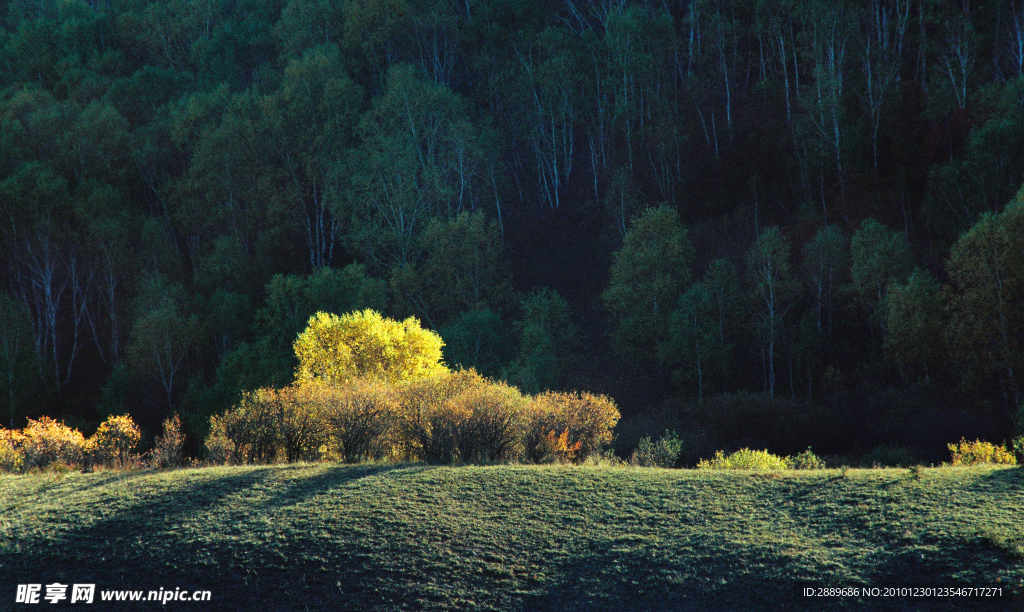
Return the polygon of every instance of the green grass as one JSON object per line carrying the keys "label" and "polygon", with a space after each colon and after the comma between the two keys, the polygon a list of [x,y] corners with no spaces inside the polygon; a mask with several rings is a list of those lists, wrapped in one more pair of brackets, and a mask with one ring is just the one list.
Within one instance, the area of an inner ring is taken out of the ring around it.
{"label": "green grass", "polygon": [[[494,466],[476,467],[301,465],[191,469],[178,471],[15,476],[0,476],[0,609],[13,609],[16,583],[96,583],[98,589],[209,589],[214,605],[169,602],[163,609],[290,610],[787,610],[798,609],[1005,610],[1024,593],[1024,469],[1014,468],[891,469],[760,473],[628,468]],[[1003,587],[1003,598],[811,600],[800,593],[803,587]],[[154,604],[96,604],[85,609],[149,610]]]}

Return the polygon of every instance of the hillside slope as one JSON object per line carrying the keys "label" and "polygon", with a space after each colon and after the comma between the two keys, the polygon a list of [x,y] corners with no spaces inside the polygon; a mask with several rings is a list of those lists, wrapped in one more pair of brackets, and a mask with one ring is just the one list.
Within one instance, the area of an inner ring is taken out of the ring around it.
{"label": "hillside slope", "polygon": [[[171,602],[162,609],[338,610],[728,610],[832,609],[1007,610],[1020,605],[1024,587],[1024,470],[987,468],[756,473],[732,473],[650,469],[498,466],[476,467],[298,465],[192,469],[168,472],[0,476],[0,609],[14,609],[16,584],[93,583],[100,589],[204,589],[212,592],[212,605]],[[1002,598],[808,598],[804,587],[914,587],[1002,587]],[[90,609],[157,609],[154,604],[96,603]]]}

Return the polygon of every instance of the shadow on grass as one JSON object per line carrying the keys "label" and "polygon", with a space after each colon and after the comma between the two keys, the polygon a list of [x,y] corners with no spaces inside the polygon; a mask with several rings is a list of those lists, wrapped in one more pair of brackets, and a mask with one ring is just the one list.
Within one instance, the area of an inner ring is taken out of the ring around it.
{"label": "shadow on grass", "polygon": [[[971,610],[1001,612],[1024,612],[1024,589],[1004,586],[1001,597],[915,597],[911,596],[833,597],[807,596],[805,589],[865,587],[912,587],[1001,586],[993,579],[1008,559],[968,545],[950,555],[930,558],[911,551],[898,553],[880,561],[861,584],[837,584],[824,575],[808,577],[806,568],[790,567],[791,559],[766,551],[752,550],[721,554],[724,544],[708,542],[700,565],[674,563],[641,547],[627,549],[611,544],[593,548],[574,562],[562,565],[545,591],[523,600],[522,610],[599,612],[628,611],[680,611],[730,610],[735,612],[816,611],[846,610],[944,612]],[[964,567],[971,567],[976,580],[964,582]]]}
{"label": "shadow on grass", "polygon": [[271,495],[270,499],[262,503],[264,508],[275,509],[302,503],[313,497],[347,486],[352,486],[367,478],[396,474],[414,474],[434,469],[438,466],[415,464],[357,464],[353,465],[339,465],[322,467],[320,473],[308,477],[300,478],[289,484],[282,486]]}
{"label": "shadow on grass", "polygon": [[[243,514],[255,510],[256,520],[248,517],[236,524],[210,521],[227,532],[261,525],[259,515],[272,515],[275,509],[298,504],[342,487],[352,486],[367,478],[436,469],[427,465],[385,464],[320,467],[318,472],[289,481],[286,472],[311,466],[275,466],[248,468],[222,476],[174,479],[172,487],[158,479],[140,486],[138,481],[154,473],[120,473],[95,477],[72,488],[80,490],[131,481],[134,498],[113,499],[110,509],[97,508],[89,525],[70,525],[56,537],[23,537],[0,556],[0,602],[13,602],[15,584],[37,583],[96,584],[99,589],[157,590],[162,587],[213,591],[213,600],[202,610],[364,610],[389,609],[388,601],[402,594],[369,596],[377,567],[369,553],[357,549],[338,551],[329,568],[308,559],[292,563],[274,557],[273,546],[253,545],[253,538],[236,538],[230,533],[220,534],[216,548],[209,548],[202,537],[183,542],[179,528],[182,523],[227,507]],[[267,495],[252,506],[246,506],[246,492],[262,486]],[[94,609],[129,609],[131,604],[97,603]],[[51,494],[67,493],[67,487]]]}

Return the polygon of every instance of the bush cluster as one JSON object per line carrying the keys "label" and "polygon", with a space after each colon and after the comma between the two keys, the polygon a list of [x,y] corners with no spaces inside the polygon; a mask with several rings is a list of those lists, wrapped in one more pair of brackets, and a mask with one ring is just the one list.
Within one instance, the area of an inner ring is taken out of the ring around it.
{"label": "bush cluster", "polygon": [[683,447],[683,442],[675,432],[666,432],[663,436],[654,441],[648,436],[641,438],[630,459],[630,463],[634,466],[671,468],[676,467],[682,457]]}
{"label": "bush cluster", "polygon": [[717,451],[712,459],[698,461],[697,469],[736,469],[759,470],[810,469],[821,469],[825,468],[825,463],[809,449],[791,457],[782,457],[770,453],[766,450],[761,451],[744,448],[725,456],[724,451]]}
{"label": "bush cluster", "polygon": [[168,467],[181,464],[183,437],[180,428],[180,420],[176,415],[164,422],[164,433],[157,439],[156,448],[147,455],[139,455],[135,451],[141,439],[140,429],[128,415],[108,417],[91,437],[85,438],[80,431],[48,417],[42,417],[38,420],[29,419],[25,429],[19,430],[0,429],[0,472],[19,473],[34,469],[89,469],[96,466],[124,469],[150,464],[156,467]]}
{"label": "bush cluster", "polygon": [[338,385],[298,384],[280,389],[263,389],[247,394],[233,409],[211,418],[211,429],[206,446],[209,461],[231,463],[267,463],[302,460],[342,460],[348,462],[389,459],[434,463],[557,462],[580,462],[610,443],[619,414],[613,401],[602,395],[548,392],[532,397],[505,383],[488,379],[471,369],[437,374],[390,384],[375,378],[351,378]]}
{"label": "bush cluster", "polygon": [[133,452],[141,439],[141,433],[138,427],[128,415],[122,416],[112,416],[102,423],[94,435],[87,440],[86,446],[88,463],[117,467],[125,466],[135,457]]}
{"label": "bush cluster", "polygon": [[1013,451],[1003,446],[998,446],[991,443],[978,440],[969,442],[962,438],[959,443],[947,445],[951,453],[951,464],[955,466],[962,465],[997,464],[1016,465],[1017,461]]}

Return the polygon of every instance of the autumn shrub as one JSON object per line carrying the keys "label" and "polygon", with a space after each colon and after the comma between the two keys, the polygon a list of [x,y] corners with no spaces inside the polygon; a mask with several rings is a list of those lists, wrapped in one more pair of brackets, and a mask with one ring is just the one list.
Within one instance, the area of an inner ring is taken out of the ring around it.
{"label": "autumn shrub", "polygon": [[162,468],[174,467],[181,464],[183,456],[184,435],[181,430],[181,420],[177,413],[163,422],[162,433],[155,439],[155,445],[150,454],[150,462],[153,467]]}
{"label": "autumn shrub", "polygon": [[789,467],[785,458],[770,453],[766,450],[760,451],[743,448],[727,456],[721,451],[717,451],[712,459],[698,461],[697,469],[734,469],[757,470],[783,470]]}
{"label": "autumn shrub", "polygon": [[280,461],[319,460],[329,437],[322,403],[315,386],[291,386],[280,389],[264,388],[244,394],[240,402],[233,408],[218,416],[211,417],[211,425],[206,444],[208,459],[213,462],[268,464]]}
{"label": "autumn shrub", "polygon": [[237,417],[231,410],[223,414],[210,416],[210,429],[204,443],[204,460],[215,465],[235,464],[239,463],[240,443],[230,437],[227,431],[234,428],[234,422]]}
{"label": "autumn shrub", "polygon": [[490,380],[471,369],[450,372],[427,378],[405,382],[397,389],[398,407],[395,431],[397,440],[406,458],[434,463],[469,462],[494,462],[520,459],[523,451],[523,435],[528,421],[527,414],[530,402],[518,389],[505,383]]}
{"label": "autumn shrub", "polygon": [[465,410],[455,408],[451,401],[465,390],[471,387],[485,384],[486,380],[473,369],[442,373],[429,377],[406,381],[396,388],[398,409],[395,429],[399,446],[404,457],[411,460],[420,460],[432,463],[449,463],[455,461],[458,455],[458,434],[461,421],[467,417]]}
{"label": "autumn shrub", "polygon": [[392,388],[376,380],[356,378],[350,380],[339,388],[322,386],[308,390],[310,400],[319,406],[318,411],[324,419],[326,434],[327,454],[351,463],[369,459],[379,460],[391,454],[394,423],[396,418],[397,402]]}
{"label": "autumn shrub", "polygon": [[569,460],[577,464],[593,453],[599,452],[612,441],[613,435],[612,431],[619,419],[620,414],[613,400],[606,396],[574,392],[569,393],[548,391],[535,396],[527,410],[524,438],[524,457],[527,461],[542,462],[548,456],[546,434],[567,432],[568,445],[576,447]]}
{"label": "autumn shrub", "polygon": [[683,452],[683,442],[675,432],[667,432],[656,440],[652,440],[649,436],[640,440],[630,459],[630,463],[634,466],[672,468],[677,466]]}
{"label": "autumn shrub", "polygon": [[250,463],[273,463],[277,461],[281,445],[280,434],[277,425],[277,416],[263,389],[255,392],[244,394],[239,404],[220,415],[211,416],[210,429],[206,442],[206,446],[209,458],[212,462],[219,463],[245,464]]}
{"label": "autumn shrub", "polygon": [[978,440],[969,442],[962,438],[959,443],[946,445],[951,453],[951,463],[955,466],[962,465],[997,464],[1016,465],[1016,458],[1011,450],[1003,446],[998,446],[991,443]]}
{"label": "autumn shrub", "polygon": [[38,420],[28,419],[28,424],[23,430],[24,468],[44,468],[52,463],[60,463],[73,466],[82,465],[86,450],[86,441],[80,431],[68,427],[62,422],[58,422],[48,417],[42,417]]}
{"label": "autumn shrub", "polygon": [[25,468],[25,453],[24,446],[25,436],[20,432],[16,430],[0,429],[0,472],[15,473],[19,473]]}
{"label": "autumn shrub", "polygon": [[92,463],[112,467],[122,467],[127,465],[133,457],[133,452],[141,438],[141,432],[129,415],[115,416],[111,415],[107,418],[87,441],[87,445]]}
{"label": "autumn shrub", "polygon": [[485,380],[469,385],[450,400],[452,414],[458,416],[454,423],[459,460],[465,462],[494,462],[518,459],[522,452],[522,433],[528,400],[515,388],[504,383]]}

